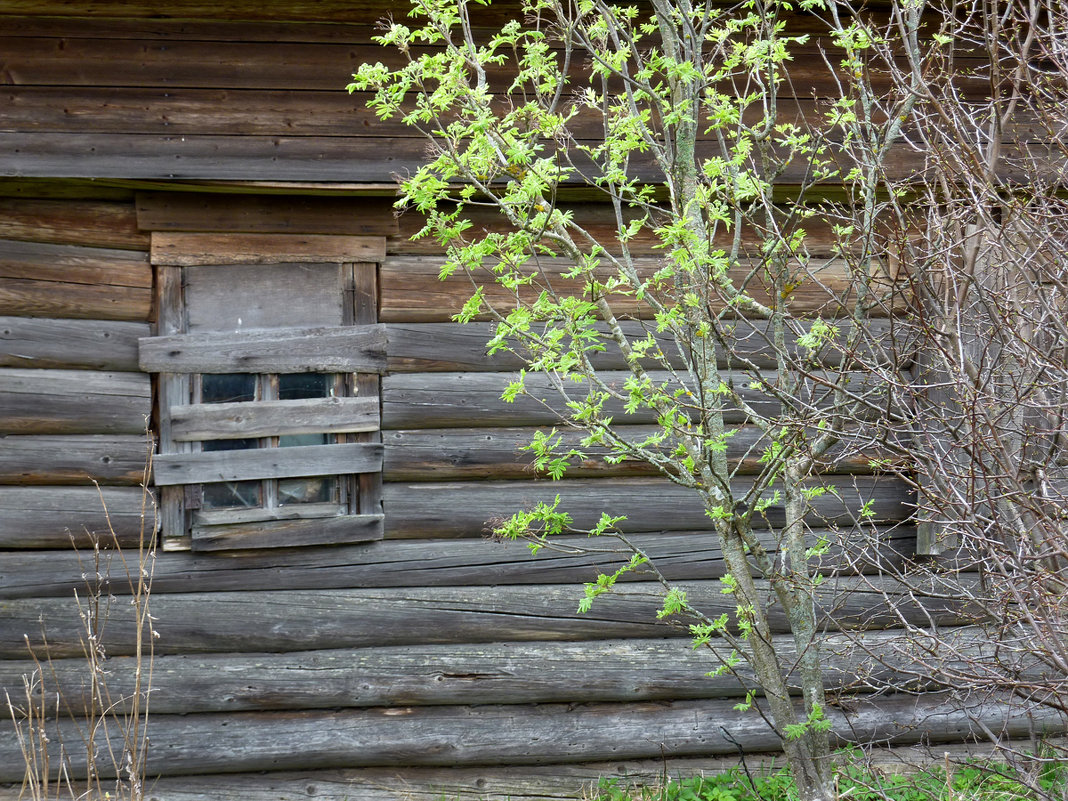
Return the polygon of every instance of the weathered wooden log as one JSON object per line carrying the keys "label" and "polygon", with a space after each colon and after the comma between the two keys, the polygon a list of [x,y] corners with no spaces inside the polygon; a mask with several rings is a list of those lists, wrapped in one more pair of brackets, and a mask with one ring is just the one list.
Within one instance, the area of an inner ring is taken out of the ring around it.
{"label": "weathered wooden log", "polygon": [[[379,318],[385,322],[443,322],[451,320],[473,293],[471,281],[466,274],[457,274],[444,280],[440,278],[441,259],[421,256],[391,256],[381,266],[382,303]],[[828,259],[825,267],[812,266],[819,283],[810,281],[800,286],[791,296],[791,308],[798,313],[821,312],[830,315],[842,316],[843,309],[835,298],[847,291],[851,280],[847,264],[839,259]],[[540,259],[531,269],[535,279],[531,285],[520,290],[520,297],[527,302],[533,302],[547,287],[556,293],[582,296],[582,282],[564,277],[574,266],[562,259]],[[494,276],[488,270],[484,276],[476,275],[476,280],[485,285],[484,296],[487,304],[499,308],[515,307],[516,299],[512,292],[494,283]],[[610,303],[618,314],[650,319],[655,312],[648,304],[637,301],[631,296],[611,296]],[[636,267],[643,278],[650,279],[662,265],[662,259],[655,257],[636,258]],[[771,303],[770,290],[758,281],[750,281],[748,292],[761,303]],[[749,275],[752,266],[744,265],[731,272],[731,279],[739,283]],[[607,278],[611,273],[606,267],[601,278]]]}
{"label": "weathered wooden log", "polygon": [[303,328],[284,328],[191,334],[143,338],[140,342],[139,361],[140,369],[146,372],[205,373],[383,372],[385,366],[385,332],[380,325]]}
{"label": "weathered wooden log", "polygon": [[150,312],[152,279],[151,268],[144,254],[132,251],[1,240],[0,245],[0,313],[8,315],[138,321],[147,320]]}
{"label": "weathered wooden log", "polygon": [[151,498],[145,499],[142,489],[121,487],[96,488],[92,487],[0,487],[0,548],[43,549],[68,547],[73,543],[80,548],[91,548],[94,537],[107,544],[128,548],[137,546],[143,531],[148,537],[154,533],[154,510]]}
{"label": "weathered wooden log", "polygon": [[0,199],[0,237],[36,242],[148,251],[149,235],[138,230],[133,203],[15,197]]}
{"label": "weathered wooden log", "polygon": [[[539,642],[433,645],[315,651],[280,654],[227,654],[158,656],[153,660],[150,703],[153,714],[171,714],[389,706],[663,701],[738,697],[751,690],[760,695],[760,683],[746,663],[735,668],[735,675],[708,676],[721,661],[707,650],[693,650],[685,640],[677,639],[602,640],[577,643]],[[864,692],[907,683],[912,691],[925,685],[902,672],[928,671],[919,660],[908,658],[908,634],[893,632],[866,632],[861,645],[848,635],[830,635],[821,642],[827,690],[836,694]],[[66,715],[88,715],[92,707],[92,677],[83,658],[52,660],[40,682],[38,693],[61,695]],[[129,709],[138,682],[135,657],[113,657],[107,661],[106,689],[117,713]],[[40,665],[30,660],[0,660],[0,694],[6,689],[13,698],[20,695],[24,677],[32,677]],[[981,652],[982,632],[967,628],[943,636],[955,636],[964,654]],[[775,650],[784,666],[797,663],[792,635],[775,636]],[[790,691],[800,695],[800,683],[793,678]]]}
{"label": "weathered wooden log", "polygon": [[[659,789],[666,779],[679,780],[696,776],[717,774],[743,765],[741,756],[737,754],[719,757],[611,761],[594,763],[446,768],[374,768],[157,778],[146,790],[146,801],[329,801],[487,801],[552,801],[593,797],[600,779],[614,778],[621,787]],[[947,757],[954,765],[1003,759],[991,745],[938,743],[935,747],[909,746],[865,750],[865,763],[888,773],[914,773],[931,765],[944,766]],[[781,753],[745,754],[745,768],[758,776],[781,769],[784,765]],[[0,786],[0,801],[24,801],[20,785]],[[1033,740],[1004,741],[1003,745],[1020,754],[1033,748]]]}
{"label": "weathered wooden log", "polygon": [[[511,765],[620,759],[725,755],[739,751],[763,753],[777,749],[780,741],[758,713],[736,711],[733,700],[704,700],[637,704],[399,707],[315,713],[270,712],[153,717],[146,769],[150,776],[371,766]],[[852,699],[849,711],[827,711],[840,742],[897,744],[955,742],[982,736],[989,727],[1008,737],[1059,734],[1066,728],[1062,716],[1038,708],[1028,712],[991,701],[964,708],[948,697],[935,695]],[[9,735],[0,739],[0,782],[22,779],[20,752],[9,723],[3,724]],[[50,748],[81,741],[74,726],[62,721],[51,737]],[[71,774],[84,777],[86,755],[73,747],[69,749]],[[112,775],[115,769],[103,739],[97,745],[101,774]]]}
{"label": "weathered wooden log", "polygon": [[[658,478],[634,478],[626,479],[578,479],[555,482],[545,481],[416,483],[387,483],[383,489],[387,538],[411,538],[431,536],[475,536],[492,529],[490,521],[506,519],[518,511],[560,497],[559,511],[571,514],[575,530],[587,530],[596,525],[602,513],[627,516],[617,525],[621,531],[694,530],[709,525],[705,506],[694,491]],[[907,521],[915,507],[906,484],[896,477],[864,477],[842,480],[834,493],[828,492],[812,500],[811,525],[853,525],[865,507],[865,519],[873,523]],[[752,520],[755,527],[782,525],[785,511],[780,499]],[[740,497],[751,485],[751,480],[743,477],[731,484]],[[826,481],[812,480],[810,487],[835,486],[830,476]]]}
{"label": "weathered wooden log", "polygon": [[[576,611],[581,589],[571,585],[435,588],[332,590],[176,594],[153,596],[157,654],[307,650],[412,644],[536,640],[574,640],[657,637],[687,633],[656,621],[661,599],[661,585],[636,582],[619,586],[584,615]],[[925,599],[925,608],[893,581],[877,578],[832,577],[813,589],[816,603],[828,625],[882,628],[907,621],[948,625],[970,623],[975,613],[960,602],[944,596]],[[29,598],[4,601],[5,614],[0,620],[0,658],[23,658],[28,637],[39,654],[60,658],[81,654],[82,623],[71,601],[65,598]],[[736,613],[736,600],[716,581],[695,581],[682,584],[692,604],[711,617]],[[133,645],[130,605],[112,605],[101,643],[110,656],[130,655]],[[769,612],[773,632],[787,632],[786,616],[775,606]],[[42,620],[49,645],[41,644]],[[959,585],[937,586],[943,593]],[[975,584],[969,576],[958,581]]]}
{"label": "weathered wooden log", "polygon": [[[153,233],[151,251],[152,263],[178,266],[236,264],[380,262],[385,258],[385,238],[381,236],[364,236],[308,234],[234,233],[214,234],[162,231]],[[227,199],[233,205],[240,205],[240,201],[236,202]]]}
{"label": "weathered wooden log", "polygon": [[[583,401],[591,389],[588,383],[564,383],[565,396],[542,372],[526,375],[524,384],[528,394],[519,394],[513,402],[504,402],[500,396],[518,376],[513,373],[489,372],[477,373],[440,372],[399,374],[384,377],[382,384],[382,429],[490,426],[498,427],[557,424],[562,414],[568,414],[567,401]],[[758,415],[775,415],[780,409],[779,403],[766,393],[751,386],[755,377],[739,372],[724,372],[723,380],[734,382],[735,391]],[[645,424],[658,422],[655,409],[641,408],[627,414],[624,400],[610,397],[602,407],[606,415],[611,415],[617,424]],[[611,390],[627,397],[626,382],[633,375],[623,371],[606,371],[598,376]],[[684,386],[667,371],[649,371],[649,379],[667,386],[668,393],[678,390],[696,393],[698,388]],[[829,390],[809,384],[810,396],[800,396],[810,406],[826,408],[834,401]],[[727,423],[745,422],[746,416],[741,409],[727,407],[723,417]],[[864,376],[855,375],[849,389],[858,393],[864,390]],[[761,371],[759,379],[774,387],[776,379],[773,372]]]}
{"label": "weathered wooden log", "polygon": [[221,451],[209,451],[160,455],[154,461],[154,481],[157,486],[301,477],[353,473],[379,472],[382,464],[382,445],[366,443],[341,443],[336,444]]}
{"label": "weathered wooden log", "polygon": [[139,338],[149,336],[150,330],[147,324],[135,322],[32,318],[5,316],[0,318],[0,367],[47,368],[64,368],[118,371],[137,371],[137,342]]}
{"label": "weathered wooden log", "polygon": [[151,409],[150,377],[146,374],[121,372],[20,369],[0,369],[0,433],[25,434],[138,434],[145,432]]}
{"label": "weathered wooden log", "polygon": [[[487,343],[493,336],[495,323],[473,322],[468,324],[448,323],[386,323],[388,368],[392,372],[455,372],[513,371],[526,367],[526,362],[516,353],[500,351],[491,356],[487,352]],[[739,320],[733,322],[733,357],[745,359],[762,368],[771,369],[776,367],[775,350],[769,337],[767,323]],[[656,333],[655,325],[636,321],[622,321],[621,328],[631,337],[640,339],[652,334],[660,344],[660,348],[673,366],[681,367],[684,363],[673,340],[665,335]],[[592,364],[599,370],[624,370],[629,367],[617,347],[608,341],[606,351],[590,353]],[[885,338],[889,333],[889,321],[873,320],[866,325],[860,348],[861,358],[871,358],[871,343]],[[824,364],[841,364],[842,350],[829,347],[819,354]],[[852,324],[842,320],[838,341],[844,343]],[[726,353],[717,348],[717,362],[722,369],[730,365]],[[790,356],[801,356],[801,349],[792,341],[787,351]]]}
{"label": "weathered wooden log", "polygon": [[[439,481],[453,479],[527,479],[536,477],[531,452],[523,449],[531,443],[537,428],[473,428],[469,429],[411,429],[384,431],[385,460],[382,474],[386,481]],[[659,475],[658,469],[646,462],[628,459],[618,464],[607,464],[603,458],[607,451],[602,447],[582,447],[583,432],[566,429],[558,432],[562,449],[575,448],[589,456],[568,468],[567,477],[615,477]],[[727,456],[733,467],[745,474],[759,473],[761,456],[768,442],[755,426],[739,426],[727,441]],[[826,459],[830,467],[823,474],[838,473],[863,474],[872,472],[871,460],[875,455],[850,453],[836,461],[836,451],[831,451]],[[657,431],[654,427],[622,426],[618,428],[624,437],[639,441]]]}
{"label": "weathered wooden log", "polygon": [[90,480],[104,484],[139,485],[143,478],[145,464],[149,456],[149,447],[145,436],[131,435],[43,436],[0,436],[0,484],[38,485],[87,484]]}
{"label": "weathered wooden log", "polygon": [[308,433],[345,433],[375,431],[379,429],[379,402],[378,397],[336,397],[289,400],[200,404],[170,407],[171,437],[177,441],[224,439],[235,439]]}
{"label": "weathered wooden log", "polygon": [[[559,539],[568,552],[544,549],[534,558],[524,543],[475,540],[392,540],[353,547],[307,548],[265,553],[252,550],[220,556],[181,552],[157,553],[152,588],[156,594],[190,592],[345,588],[471,586],[591,582],[600,570],[614,571],[629,560],[629,554],[610,552],[609,542],[586,554],[579,549],[592,545],[586,536],[572,536]],[[82,561],[67,550],[46,555],[9,553],[0,562],[0,598],[67,596],[84,586]],[[813,531],[813,539],[823,536],[833,544],[820,563],[821,573],[862,573],[902,569],[915,544],[915,531],[907,526],[877,532],[878,542],[868,542],[856,532]],[[716,538],[704,532],[666,532],[632,535],[631,540],[657,561],[657,565],[669,580],[719,578],[725,570]],[[113,571],[102,570],[107,591],[120,596],[130,592],[126,576],[111,553]],[[645,580],[644,573],[621,576],[622,581]],[[777,546],[770,535],[763,537],[766,549],[774,550]]]}

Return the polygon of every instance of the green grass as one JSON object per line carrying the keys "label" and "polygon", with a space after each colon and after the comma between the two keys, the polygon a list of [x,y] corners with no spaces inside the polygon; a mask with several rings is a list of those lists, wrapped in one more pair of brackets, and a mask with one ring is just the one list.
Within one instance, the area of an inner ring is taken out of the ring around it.
{"label": "green grass", "polygon": [[[1037,797],[1032,786],[1053,798],[1068,798],[1068,764],[1046,763],[1029,779],[1030,785],[1020,773],[1002,764],[972,763],[951,768],[949,774],[941,768],[904,775],[894,774],[874,774],[856,765],[847,765],[837,771],[838,793],[842,801],[1028,801]],[[660,788],[637,788],[620,779],[603,779],[592,801],[797,801],[797,791],[786,769],[751,778],[738,768],[721,774],[670,781]]]}

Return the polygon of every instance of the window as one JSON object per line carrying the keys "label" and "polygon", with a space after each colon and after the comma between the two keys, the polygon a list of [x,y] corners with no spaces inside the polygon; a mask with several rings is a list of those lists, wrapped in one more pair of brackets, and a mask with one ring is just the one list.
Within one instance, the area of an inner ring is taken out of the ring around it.
{"label": "window", "polygon": [[[141,340],[141,369],[156,373],[160,446],[153,473],[160,495],[164,548],[211,551],[360,542],[381,537],[379,403],[377,374],[384,366],[384,333],[375,320],[374,262],[315,261],[314,246],[347,237],[305,237],[295,245],[287,235],[258,235],[257,256],[218,253],[218,235],[187,235],[178,253],[173,247],[162,258],[152,247],[157,273],[160,336]],[[286,261],[271,261],[271,250],[285,253]],[[330,242],[329,252],[344,252],[337,242]],[[300,244],[310,242],[312,251],[300,254]],[[228,259],[255,259],[258,263],[234,263]],[[216,244],[208,254],[204,244]]]}

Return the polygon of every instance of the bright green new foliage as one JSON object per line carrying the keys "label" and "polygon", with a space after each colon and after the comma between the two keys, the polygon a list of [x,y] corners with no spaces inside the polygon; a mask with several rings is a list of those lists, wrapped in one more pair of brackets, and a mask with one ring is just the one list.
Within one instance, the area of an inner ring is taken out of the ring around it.
{"label": "bright green new foliage", "polygon": [[[862,19],[842,19],[821,0],[748,2],[733,6],[660,0],[636,6],[589,0],[523,0],[514,20],[489,31],[481,22],[483,3],[472,0],[415,0],[408,20],[392,22],[378,41],[403,55],[401,67],[364,64],[348,88],[374,94],[370,104],[382,118],[401,118],[428,139],[429,162],[403,180],[401,206],[426,216],[420,234],[443,245],[442,278],[465,276],[473,291],[455,319],[495,321],[490,351],[514,350],[527,364],[502,396],[506,403],[531,392],[527,377],[538,373],[564,401],[559,427],[581,431],[578,442],[555,431],[537,434],[530,446],[537,467],[557,479],[578,459],[643,460],[701,499],[728,568],[723,590],[738,601],[734,615],[707,617],[626,537],[624,517],[605,515],[588,535],[616,539],[627,553],[619,569],[588,584],[580,607],[584,611],[628,572],[647,571],[664,589],[660,618],[690,625],[696,646],[710,649],[722,671],[747,660],[762,685],[748,688],[749,706],[761,704],[780,735],[804,799],[829,798],[828,742],[816,620],[817,571],[831,535],[811,536],[808,528],[875,517],[870,505],[845,508],[817,476],[878,429],[872,421],[886,409],[875,388],[855,375],[869,317],[884,313],[888,299],[874,252],[881,156],[908,114],[908,101],[876,120],[870,95],[849,89],[852,74],[880,34]],[[842,64],[845,95],[805,115],[785,100],[790,62],[813,43],[790,22],[801,11],[822,22]],[[534,552],[574,529],[572,517],[551,489],[545,502],[516,514],[497,533],[528,540]],[[785,664],[773,645],[770,614],[778,604],[789,621],[797,664]],[[495,209],[499,222],[484,229],[471,222],[472,211]],[[656,422],[652,429],[627,427],[627,416]],[[757,475],[738,481],[742,465],[756,463]],[[818,247],[810,247],[812,226],[824,231]],[[919,20],[911,11],[899,20],[905,30]],[[793,701],[789,681],[800,681],[800,700]],[[834,185],[837,201],[828,202],[823,187]],[[598,367],[610,355],[616,370]]]}

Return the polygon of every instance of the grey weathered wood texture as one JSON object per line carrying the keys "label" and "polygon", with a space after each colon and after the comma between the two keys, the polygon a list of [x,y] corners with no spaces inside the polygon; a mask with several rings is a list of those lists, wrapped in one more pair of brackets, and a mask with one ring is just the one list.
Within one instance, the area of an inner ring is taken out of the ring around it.
{"label": "grey weathered wood texture", "polygon": [[[660,788],[665,777],[673,780],[717,773],[742,766],[739,754],[696,758],[662,758],[646,760],[618,760],[583,763],[513,766],[484,766],[449,768],[371,768],[216,775],[209,777],[183,776],[154,780],[146,796],[151,801],[399,801],[549,801],[589,797],[601,777],[617,777],[626,787]],[[866,751],[864,758],[877,768],[890,773],[911,773],[934,764],[943,766],[947,758],[955,765],[998,757],[989,745],[940,743],[933,748],[922,746],[900,746]],[[745,766],[757,775],[783,768],[782,754],[746,754]],[[22,801],[18,786],[0,786],[0,801]],[[1032,740],[1006,741],[1007,746],[1021,752],[1031,749]]]}
{"label": "grey weathered wood texture", "polygon": [[[369,587],[526,585],[544,583],[576,583],[594,580],[597,570],[616,570],[630,557],[611,552],[611,543],[604,543],[606,552],[568,553],[544,549],[533,558],[524,543],[429,539],[385,541],[352,547],[314,548],[264,553],[249,551],[223,558],[180,552],[157,553],[154,571],[155,593],[211,592]],[[64,596],[82,585],[83,566],[73,553],[55,550],[45,556],[10,553],[0,563],[0,598]],[[825,536],[834,544],[821,562],[821,572],[872,572],[903,569],[905,558],[914,552],[915,531],[906,526],[875,532],[879,542],[869,542],[854,532],[844,532],[839,540],[832,531],[816,530],[812,536]],[[666,577],[672,580],[718,578],[725,572],[716,538],[705,531],[693,532],[664,532],[633,535],[631,539],[654,558]],[[108,590],[117,595],[130,593],[121,570],[104,583]],[[587,537],[561,537],[561,546],[589,545]],[[644,574],[627,574],[621,581],[643,580]],[[775,544],[770,535],[764,538],[766,547],[774,550]]]}
{"label": "grey weathered wood texture", "polygon": [[[401,373],[385,376],[382,383],[382,425],[384,429],[491,426],[553,425],[559,421],[561,412],[567,413],[566,400],[544,373],[526,375],[525,384],[528,395],[520,395],[511,403],[502,402],[501,396],[510,383],[518,377],[515,373],[487,372],[438,372],[434,373]],[[750,388],[753,376],[739,372],[725,374],[722,379],[736,381],[735,390],[758,413],[774,414],[780,406],[766,393]],[[642,424],[657,422],[656,410],[641,408],[627,415],[622,399],[609,398],[602,408],[619,424]],[[621,371],[605,371],[600,377],[612,390],[626,394],[623,386],[632,373]],[[568,384],[564,388],[569,399],[583,400],[589,391],[589,384]],[[650,371],[649,376],[654,382],[668,382],[669,390],[682,387],[667,371]],[[727,423],[743,422],[745,417],[741,410],[726,408],[724,416]],[[813,401],[814,405],[825,406],[831,402],[826,390],[817,388]],[[774,372],[761,372],[762,379],[774,386]],[[851,388],[859,389],[859,379]]]}
{"label": "grey weathered wood texture", "polygon": [[0,320],[0,367],[88,369],[110,371],[137,371],[137,339],[150,335],[148,324],[136,322],[54,319],[3,316]]}
{"label": "grey weathered wood texture", "polygon": [[[473,293],[470,277],[460,272],[443,281],[439,277],[441,259],[412,256],[389,256],[381,266],[382,297],[381,320],[385,322],[447,322]],[[791,308],[796,312],[812,312],[823,310],[829,314],[838,314],[837,294],[849,288],[849,271],[845,261],[829,259],[826,266],[812,268],[818,281],[806,282],[791,295]],[[543,289],[551,286],[556,292],[582,295],[582,282],[563,277],[572,267],[562,259],[541,259],[529,268],[536,273],[533,285],[521,289],[521,297],[528,302],[535,300]],[[652,308],[629,297],[614,296],[608,299],[617,313],[652,318]],[[508,290],[488,280],[485,287],[485,297],[488,304],[503,308],[515,305],[515,296]],[[640,275],[651,277],[661,265],[660,257],[640,257],[635,262]],[[750,294],[757,300],[771,302],[764,287],[758,281],[749,285]],[[749,264],[735,269],[733,280],[742,281],[750,270]],[[486,272],[487,279],[491,279],[493,274]]]}
{"label": "grey weathered wood texture", "polygon": [[[183,333],[230,332],[246,329],[327,327],[343,325],[343,277],[340,265],[332,263],[298,263],[294,264],[192,266],[183,268],[184,292],[187,328]],[[234,303],[238,292],[241,302]]]}
{"label": "grey weathered wood texture", "polygon": [[[153,597],[157,654],[309,650],[414,644],[546,640],[557,641],[686,635],[686,631],[655,622],[661,599],[660,585],[638,582],[620,585],[585,615],[576,611],[581,589],[573,585],[533,585],[502,588],[474,587],[355,589],[212,593],[164,594]],[[891,580],[872,577],[833,577],[822,582],[813,592],[823,621],[832,609],[834,625],[885,628],[905,620],[922,624],[954,625],[973,622],[975,611],[948,597],[924,598],[926,609]],[[40,640],[40,618],[47,620],[48,653],[55,658],[81,654],[82,625],[68,598],[24,598],[5,601],[5,616],[0,619],[0,658],[17,658],[25,653],[24,636],[44,653]],[[717,581],[694,581],[683,584],[692,603],[712,617],[734,613],[736,604]],[[132,654],[130,607],[122,603],[113,607],[102,642],[108,653],[115,656]],[[774,633],[787,632],[785,616],[774,607],[769,614]],[[945,595],[950,586],[936,581],[931,587]],[[970,576],[960,580],[975,583]]]}
{"label": "grey weathered wood texture", "polygon": [[[764,754],[780,742],[759,715],[736,711],[732,700],[691,700],[641,704],[535,705],[408,707],[327,712],[273,712],[154,717],[146,768],[149,775],[375,766],[512,764],[650,758],[666,752],[676,756],[727,755],[742,750]],[[886,696],[872,701],[858,699],[847,712],[833,708],[827,713],[841,742],[865,742],[873,738],[896,744],[955,741],[983,735],[986,726],[1011,737],[1060,732],[1064,722],[1057,713],[1038,709],[1029,714],[1008,715],[996,702],[975,704],[966,710],[945,697]],[[14,737],[0,740],[0,781],[17,781],[23,774]],[[61,723],[52,744],[78,737],[74,727]],[[85,775],[85,757],[72,748],[71,767],[74,775]],[[98,763],[103,771],[115,770],[105,757]],[[226,737],[218,736],[225,725]]]}
{"label": "grey weathered wood texture", "polygon": [[340,433],[378,430],[379,424],[379,402],[377,397],[332,397],[296,400],[187,405],[170,407],[171,436],[178,441],[243,438],[308,433]]}
{"label": "grey weathered wood texture", "polygon": [[143,477],[145,464],[150,454],[146,436],[131,435],[58,435],[24,436],[12,435],[0,436],[0,483],[25,485],[74,484],[87,485],[91,480],[104,484],[139,485]]}
{"label": "grey weathered wood texture", "polygon": [[[512,371],[525,367],[526,363],[518,354],[500,350],[491,357],[487,352],[487,344],[494,334],[495,324],[486,322],[458,323],[394,323],[386,323],[388,365],[391,372],[457,372]],[[736,357],[748,360],[760,368],[769,369],[777,366],[766,323],[738,320],[730,323],[735,339],[733,352]],[[683,361],[673,340],[663,335],[657,335],[655,324],[629,320],[621,322],[621,328],[631,337],[655,336],[673,366],[683,366]],[[622,370],[628,367],[618,348],[610,344],[605,351],[590,354],[592,364],[599,370]],[[889,322],[876,320],[866,327],[867,336],[861,344],[864,354],[870,353],[870,343],[885,338],[889,332]],[[818,355],[827,364],[840,364],[842,354],[840,350],[829,347]],[[850,328],[848,320],[839,323],[840,341],[844,341]],[[717,361],[722,368],[731,364],[721,350]],[[795,343],[788,348],[791,355],[801,355]]]}
{"label": "grey weathered wood texture", "polygon": [[383,539],[383,516],[367,514],[359,515],[342,514],[331,517],[299,518],[208,526],[194,526],[192,532],[192,551],[201,552],[303,547],[317,545],[339,545],[366,542]]}
{"label": "grey weathered wood texture", "polygon": [[0,433],[27,434],[136,434],[145,432],[151,409],[150,379],[146,374],[123,372],[107,372],[10,368],[0,370]]}
{"label": "grey weathered wood texture", "polygon": [[192,265],[289,263],[312,262],[379,262],[385,257],[385,237],[373,237],[302,234],[229,233],[212,235],[203,233],[177,233],[155,231],[152,236],[150,253],[153,264],[184,266]]}
{"label": "grey weathered wood texture", "polygon": [[315,328],[277,328],[152,337],[140,340],[139,363],[143,372],[200,373],[293,373],[316,372],[382,372],[385,367],[385,333],[380,325]]}
{"label": "grey weathered wood texture", "polygon": [[[557,494],[562,499],[558,510],[572,514],[574,527],[580,529],[594,527],[603,512],[628,517],[618,525],[621,531],[688,530],[704,528],[708,521],[703,503],[694,491],[657,478],[631,478],[627,479],[577,479],[560,482],[542,481],[410,483],[387,483],[384,487],[384,503],[387,516],[387,537],[477,536],[489,530],[488,521],[499,520],[540,502],[552,503]],[[913,510],[912,496],[899,478],[884,476],[847,478],[836,485],[837,496],[829,492],[812,501],[811,525],[851,525],[858,519],[862,505],[871,502],[868,523],[907,521]],[[764,519],[754,516],[755,527],[783,524],[782,504],[772,504],[765,512]],[[737,493],[746,492],[751,480],[741,477],[731,485]],[[812,481],[811,486],[824,486],[835,482]]]}
{"label": "grey weathered wood texture", "polygon": [[327,475],[350,473],[373,472],[380,470],[382,461],[382,446],[377,444],[353,443],[188,453],[158,455],[154,461],[154,481],[157,486]]}
{"label": "grey weathered wood texture", "polygon": [[[439,481],[453,479],[529,479],[535,477],[532,453],[523,449],[529,445],[538,428],[458,428],[390,430],[383,433],[385,448],[384,479],[388,481]],[[627,460],[619,464],[607,464],[602,457],[608,452],[602,447],[582,447],[583,432],[564,429],[558,432],[562,449],[575,448],[589,457],[575,462],[566,473],[566,477],[623,476],[659,476],[657,469],[646,462]],[[759,461],[767,441],[756,426],[740,426],[727,441],[727,458],[743,473],[758,473],[761,466]],[[822,473],[863,474],[871,472],[870,460],[878,454],[851,453],[838,460],[833,449],[826,460],[831,466]],[[639,440],[658,429],[642,426],[620,427],[621,435]]]}
{"label": "grey weathered wood texture", "polygon": [[70,547],[72,543],[81,548],[90,546],[94,535],[106,543],[116,543],[125,548],[136,546],[143,531],[150,535],[154,532],[154,508],[150,499],[145,503],[141,488],[115,487],[34,487],[0,486],[0,548],[48,549]]}
{"label": "grey weathered wood texture", "polygon": [[[5,240],[0,242],[0,314],[10,315],[109,320],[143,321],[149,318],[152,292],[151,269],[144,254],[131,251]],[[0,236],[5,231],[0,224]]]}
{"label": "grey weathered wood texture", "polygon": [[[397,233],[398,225],[388,196],[380,198],[277,194],[248,194],[237,196],[231,193],[139,192],[136,199],[138,227],[155,232],[195,232],[202,243],[218,243],[228,241],[203,235],[209,233],[291,234],[318,241],[317,235],[349,236],[388,236]],[[284,35],[285,26],[281,26],[277,33]],[[161,242],[172,241],[158,234]],[[357,261],[362,259],[346,258],[340,261]],[[240,98],[229,98],[241,104]]]}
{"label": "grey weathered wood texture", "polygon": [[147,251],[149,246],[148,234],[138,230],[134,208],[129,203],[91,200],[74,200],[28,197],[0,197],[0,236],[8,239],[34,242]]}
{"label": "grey weathered wood texture", "polygon": [[[750,688],[760,695],[759,684],[746,664],[738,667],[736,675],[708,676],[718,660],[710,651],[690,649],[677,639],[638,639],[583,642],[512,642],[477,644],[417,645],[288,653],[183,655],[159,656],[153,662],[151,711],[158,714],[469,704],[510,704],[586,702],[634,702],[737,697]],[[866,692],[899,678],[902,670],[923,670],[919,661],[908,657],[909,641],[901,631],[867,632],[859,643],[850,635],[830,635],[820,644],[829,661],[825,685],[833,694]],[[91,685],[83,658],[53,660],[43,681],[47,692],[59,692],[73,714],[83,715],[91,703]],[[108,660],[107,688],[119,711],[128,708],[136,683],[135,657],[113,657]],[[26,660],[0,660],[0,688],[18,688],[37,664]],[[790,634],[773,638],[784,664],[794,664],[796,654]],[[954,632],[965,656],[976,632]],[[794,678],[792,692],[801,692]]]}

